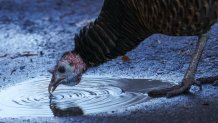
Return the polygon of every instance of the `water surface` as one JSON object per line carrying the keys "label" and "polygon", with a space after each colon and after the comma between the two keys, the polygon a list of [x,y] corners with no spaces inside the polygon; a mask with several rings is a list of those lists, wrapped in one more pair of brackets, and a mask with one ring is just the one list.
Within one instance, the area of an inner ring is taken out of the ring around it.
{"label": "water surface", "polygon": [[166,86],[169,84],[158,81],[154,81],[142,79],[122,79],[100,78],[83,78],[80,84],[76,86],[72,87],[68,86],[60,85],[53,94],[53,98],[49,98],[49,95],[47,91],[47,87],[50,80],[50,77],[42,77],[18,83],[15,85],[6,88],[0,91],[0,117],[18,117],[22,116],[35,117],[65,116],[72,116],[110,112],[118,110],[125,110],[126,108],[133,107],[137,105],[147,101],[150,99],[146,93],[149,90],[158,86]]}

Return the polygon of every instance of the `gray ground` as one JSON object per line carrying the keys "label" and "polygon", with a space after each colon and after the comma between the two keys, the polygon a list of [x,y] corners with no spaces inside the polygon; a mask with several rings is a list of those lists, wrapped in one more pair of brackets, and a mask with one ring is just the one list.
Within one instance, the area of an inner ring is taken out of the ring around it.
{"label": "gray ground", "polygon": [[[63,52],[70,50],[74,47],[73,39],[75,33],[77,33],[81,27],[96,18],[99,12],[103,2],[102,0],[27,0],[0,0],[0,77],[0,89],[31,78],[48,75],[47,70],[51,68],[56,62]],[[197,37],[170,37],[163,35],[156,34],[146,39],[135,49],[127,54],[132,61],[125,63],[122,62],[121,58],[118,58],[92,69],[88,70],[85,76],[93,75],[102,77],[141,78],[161,80],[168,82],[177,83],[182,79],[183,75],[187,68],[191,59],[191,54],[194,49]],[[192,89],[193,94],[168,99],[164,98],[159,98],[153,99],[133,111],[127,110],[121,114],[115,112],[110,115],[100,114],[96,116],[86,116],[62,118],[58,117],[44,118],[7,118],[0,119],[0,122],[77,122],[164,122],[187,122],[218,123],[218,88],[210,85],[203,85],[203,91],[199,91],[195,88]],[[197,73],[197,77],[217,75],[218,71],[218,55],[217,51],[218,45],[218,23],[212,27],[209,40]],[[25,57],[29,54],[32,56]]]}

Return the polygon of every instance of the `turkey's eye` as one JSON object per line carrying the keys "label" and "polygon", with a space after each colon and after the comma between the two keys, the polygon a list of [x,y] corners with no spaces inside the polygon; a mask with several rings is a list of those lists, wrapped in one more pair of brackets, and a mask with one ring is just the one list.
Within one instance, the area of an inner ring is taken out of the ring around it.
{"label": "turkey's eye", "polygon": [[60,66],[59,68],[58,66],[58,72],[63,73],[65,73],[65,67],[64,66]]}

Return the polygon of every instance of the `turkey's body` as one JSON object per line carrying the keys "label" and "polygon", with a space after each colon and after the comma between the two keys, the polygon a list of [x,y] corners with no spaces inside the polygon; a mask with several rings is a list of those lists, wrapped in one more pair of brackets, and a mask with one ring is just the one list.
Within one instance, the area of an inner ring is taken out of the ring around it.
{"label": "turkey's body", "polygon": [[210,29],[211,25],[217,21],[218,15],[218,0],[105,0],[103,7],[100,14],[96,20],[88,26],[84,27],[79,34],[75,36],[75,52],[79,54],[88,66],[94,66],[121,55],[123,55],[128,51],[135,48],[138,44],[146,38],[153,34],[158,33],[169,35],[177,35],[184,36],[199,35],[205,33]]}

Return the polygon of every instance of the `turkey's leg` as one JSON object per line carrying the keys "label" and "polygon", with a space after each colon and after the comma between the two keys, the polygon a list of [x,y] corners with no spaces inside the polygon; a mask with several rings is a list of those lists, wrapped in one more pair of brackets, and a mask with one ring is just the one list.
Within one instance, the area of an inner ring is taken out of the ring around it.
{"label": "turkey's leg", "polygon": [[195,75],[197,68],[199,62],[206,43],[208,38],[208,33],[204,34],[201,34],[199,37],[195,51],[191,62],[188,69],[185,74],[181,84],[168,88],[157,90],[153,90],[149,92],[148,91],[148,95],[153,97],[158,96],[165,96],[170,97],[182,94],[183,93],[188,92],[192,85],[195,84],[199,85],[200,87],[200,82],[195,80]]}

